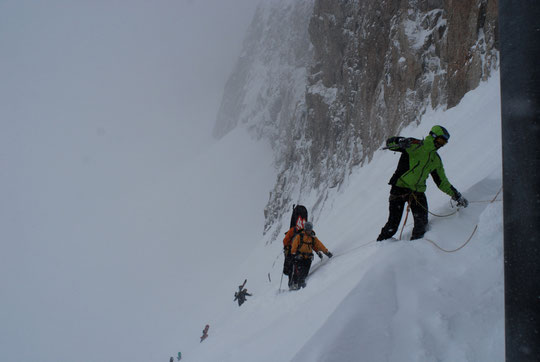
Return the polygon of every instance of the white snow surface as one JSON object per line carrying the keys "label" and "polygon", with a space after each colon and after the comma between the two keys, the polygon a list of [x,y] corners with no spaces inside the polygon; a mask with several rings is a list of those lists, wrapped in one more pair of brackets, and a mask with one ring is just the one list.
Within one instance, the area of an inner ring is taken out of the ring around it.
{"label": "white snow surface", "polygon": [[[142,135],[141,147],[122,148],[122,129],[110,125],[104,133],[68,125],[57,132],[68,132],[73,138],[50,137],[57,142],[43,146],[43,134],[51,131],[12,126],[13,134],[25,141],[21,148],[4,137],[4,150],[18,149],[17,158],[7,158],[1,211],[3,235],[0,263],[1,286],[0,341],[2,361],[167,361],[181,351],[185,361],[504,361],[502,194],[491,202],[501,188],[501,153],[499,79],[497,74],[466,95],[457,108],[428,111],[418,126],[409,126],[400,135],[423,138],[434,124],[444,125],[451,133],[450,143],[439,151],[450,181],[470,202],[470,206],[446,218],[430,217],[430,228],[424,239],[409,242],[413,218],[410,214],[400,241],[374,242],[387,217],[388,182],[397,164],[400,154],[381,150],[367,164],[352,173],[343,188],[334,191],[321,214],[314,219],[316,233],[334,255],[333,259],[315,260],[305,290],[279,292],[282,263],[282,240],[269,241],[263,235],[263,209],[276,176],[269,144],[251,140],[246,129],[235,130],[196,157],[176,162],[171,134],[164,143],[155,127],[132,129]],[[429,179],[427,194],[431,212],[444,215],[456,210]],[[247,278],[247,290],[253,294],[240,308],[233,299],[237,287]],[[465,243],[477,225],[477,230],[464,248],[454,253],[445,253],[426,240],[430,239],[445,249],[455,249]],[[313,191],[299,202],[311,209],[317,198]],[[91,135],[98,140],[74,145],[81,134]],[[205,325],[210,324],[209,337],[200,344],[199,338]],[[78,153],[66,153],[65,149],[78,149]]]}
{"label": "white snow surface", "polygon": [[[247,258],[233,257],[224,272],[229,278],[221,278],[222,271],[217,272],[215,292],[210,300],[201,300],[199,306],[206,318],[200,321],[200,330],[188,331],[180,325],[178,345],[186,361],[462,361],[504,361],[503,251],[501,153],[499,77],[495,76],[467,94],[457,107],[447,110],[433,110],[425,114],[420,125],[407,127],[401,135],[423,138],[434,124],[442,124],[451,134],[450,143],[439,151],[449,180],[471,202],[468,207],[446,217],[430,216],[429,230],[423,240],[409,241],[413,215],[409,215],[401,240],[376,243],[375,239],[387,218],[388,181],[396,166],[400,154],[382,150],[376,153],[372,161],[352,174],[345,187],[335,193],[332,200],[316,220],[315,228],[319,237],[334,254],[332,259],[314,260],[306,288],[298,291],[286,291],[286,276],[281,284],[282,240],[275,240],[267,247],[263,239],[250,245],[251,253]],[[427,194],[431,213],[446,215],[458,210],[429,179]],[[233,300],[233,293],[245,278],[250,296],[240,308]],[[199,343],[200,331],[207,322],[210,326],[209,338]],[[467,246],[455,252],[443,252],[428,240],[447,250],[453,250],[466,243],[477,226]],[[310,209],[316,198],[300,200]],[[183,311],[182,319],[189,318],[191,311]],[[231,246],[236,248],[237,239]]]}

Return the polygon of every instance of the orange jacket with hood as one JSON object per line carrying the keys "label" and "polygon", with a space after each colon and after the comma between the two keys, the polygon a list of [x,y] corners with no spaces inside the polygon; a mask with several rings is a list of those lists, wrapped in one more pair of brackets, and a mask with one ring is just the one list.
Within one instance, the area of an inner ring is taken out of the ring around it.
{"label": "orange jacket with hood", "polygon": [[283,240],[283,242],[284,248],[289,249],[290,249],[292,244],[293,238],[293,236],[295,232],[296,227],[291,227],[286,234]]}
{"label": "orange jacket with hood", "polygon": [[[328,253],[328,250],[325,246],[316,236],[312,236],[308,235],[304,230],[297,235],[295,237],[292,243],[292,247],[291,252],[293,255],[298,252],[302,254],[304,258],[311,258],[313,254],[312,255],[312,251],[321,251],[324,253]],[[300,242],[302,238],[302,243]]]}

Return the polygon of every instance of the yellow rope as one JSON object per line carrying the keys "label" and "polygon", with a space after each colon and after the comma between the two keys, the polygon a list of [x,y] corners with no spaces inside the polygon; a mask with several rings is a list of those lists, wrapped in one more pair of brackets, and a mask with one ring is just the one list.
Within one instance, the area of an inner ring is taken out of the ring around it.
{"label": "yellow rope", "polygon": [[[467,241],[458,248],[451,250],[447,250],[439,246],[435,241],[425,238],[424,239],[434,245],[435,247],[444,252],[449,253],[457,252],[463,248],[470,242],[478,227],[477,223]],[[335,255],[334,254],[334,258],[344,255],[352,251],[366,246],[376,241],[371,239],[371,241],[351,249],[345,252]],[[409,200],[407,207],[407,212],[404,224],[403,225],[400,236],[400,239],[407,220],[409,209],[409,205],[411,200]],[[488,202],[492,203],[496,201],[500,201],[501,200],[496,200],[502,190],[502,186],[493,199]],[[430,212],[432,215],[440,217],[447,217],[456,214],[457,210],[451,214],[445,215],[437,215]],[[417,198],[415,195],[411,194],[411,197]],[[423,206],[416,200],[419,205]],[[481,202],[480,200],[476,202]],[[428,212],[430,211],[426,209]]]}
{"label": "yellow rope", "polygon": [[[457,248],[453,250],[447,250],[440,247],[437,243],[432,240],[425,238],[424,239],[434,245],[435,247],[444,252],[451,253],[458,251],[467,245],[472,238],[478,227],[478,224],[476,224],[473,231],[470,236],[464,244]],[[490,202],[491,203],[495,202],[497,198],[502,190],[502,186],[495,196]]]}
{"label": "yellow rope", "polygon": [[372,240],[368,242],[361,245],[355,247],[344,252],[338,254],[334,254],[333,258],[339,257],[344,255],[350,252],[355,250],[366,246],[370,244],[375,242],[377,240]]}
{"label": "yellow rope", "polygon": [[402,237],[402,234],[407,221],[408,216],[410,209],[410,202],[407,204],[406,217],[402,227],[399,239],[403,238]]}
{"label": "yellow rope", "polygon": [[476,201],[469,201],[469,203],[491,203],[496,201],[499,202],[503,200],[496,200],[490,201],[492,200],[478,200]]}
{"label": "yellow rope", "polygon": [[470,236],[464,244],[457,248],[453,250],[447,250],[442,248],[435,242],[429,239],[425,238],[424,239],[429,242],[433,244],[435,247],[444,252],[451,253],[458,251],[467,245],[472,238],[478,227],[478,225],[476,225],[473,231]]}
{"label": "yellow rope", "polygon": [[457,209],[451,213],[446,215],[439,215],[434,213],[430,211],[419,202],[415,194],[413,193],[411,193],[412,199],[413,197],[418,205],[419,205],[430,214],[437,217],[448,217],[453,215],[457,213],[458,211],[458,209]]}
{"label": "yellow rope", "polygon": [[502,185],[501,187],[495,196],[491,201],[492,204],[494,201],[495,201],[502,190]]}
{"label": "yellow rope", "polygon": [[427,212],[430,214],[437,217],[448,217],[453,215],[457,213],[458,212],[457,208],[455,211],[449,214],[445,215],[440,215],[433,213],[429,211]]}
{"label": "yellow rope", "polygon": [[414,199],[418,205],[419,205],[430,214],[437,217],[448,217],[454,215],[458,210],[446,215],[439,215],[431,212],[420,203],[414,193],[409,194],[409,199],[407,202],[407,208],[406,217],[401,230],[400,234],[399,239],[402,239],[402,234],[407,221],[408,215],[412,201],[412,199]]}

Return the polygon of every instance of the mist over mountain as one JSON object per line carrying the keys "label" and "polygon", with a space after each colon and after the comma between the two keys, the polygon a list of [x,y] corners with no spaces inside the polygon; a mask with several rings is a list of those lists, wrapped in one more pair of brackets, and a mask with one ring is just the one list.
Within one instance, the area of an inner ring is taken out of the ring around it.
{"label": "mist over mountain", "polygon": [[[261,0],[256,10],[254,0],[129,1],[0,1],[0,55],[2,131],[0,138],[2,186],[0,193],[0,282],[1,286],[0,345],[2,360],[22,362],[167,361],[181,351],[184,361],[357,361],[360,355],[364,361],[504,361],[504,300],[500,104],[496,1],[397,1]],[[411,242],[411,215],[402,227],[397,241],[374,242],[388,214],[388,182],[400,155],[379,149],[387,135],[423,138],[436,123],[447,127],[453,138],[440,153],[449,179],[470,202],[469,208],[459,209],[429,180],[426,192],[431,212],[447,217],[430,217],[426,238]],[[318,236],[334,256],[315,259],[305,289],[289,292],[283,273],[283,232],[287,230],[292,203],[306,204]],[[234,299],[234,293],[243,281],[251,295],[241,308]],[[209,324],[208,338],[201,344],[201,330]]]}
{"label": "mist over mountain", "polygon": [[246,126],[255,138],[265,138],[271,141],[278,175],[265,210],[265,233],[271,231],[271,239],[275,238],[281,229],[280,219],[293,203],[306,199],[308,194],[317,194],[316,202],[311,206],[316,220],[332,191],[342,186],[353,168],[370,160],[373,154],[387,137],[398,134],[407,125],[419,122],[426,110],[433,108],[449,109],[457,105],[465,94],[487,79],[498,68],[497,1],[490,0],[458,1],[447,0],[387,1],[276,0],[261,3],[248,30],[242,53],[226,87],[214,130],[214,136],[219,138],[237,126]]}

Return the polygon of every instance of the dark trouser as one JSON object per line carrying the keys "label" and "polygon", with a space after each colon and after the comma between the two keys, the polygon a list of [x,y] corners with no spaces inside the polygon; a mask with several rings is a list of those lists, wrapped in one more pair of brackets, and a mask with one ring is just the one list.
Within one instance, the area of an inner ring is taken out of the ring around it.
{"label": "dark trouser", "polygon": [[298,287],[305,287],[306,285],[305,280],[309,273],[310,267],[312,262],[312,258],[304,258],[295,262],[293,268],[292,285],[296,285]]}
{"label": "dark trouser", "polygon": [[426,197],[424,193],[411,191],[412,190],[395,186],[392,186],[389,199],[389,217],[387,223],[382,229],[380,234],[377,239],[378,241],[390,238],[397,232],[402,216],[404,207],[406,202],[409,202],[412,212],[414,220],[414,226],[411,237],[411,240],[422,238],[426,230],[428,222],[428,206]]}
{"label": "dark trouser", "polygon": [[283,274],[284,274],[288,276],[288,285],[291,286],[292,280],[293,261],[294,261],[293,257],[290,253],[286,251],[285,253],[283,270]]}

